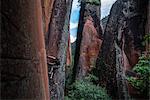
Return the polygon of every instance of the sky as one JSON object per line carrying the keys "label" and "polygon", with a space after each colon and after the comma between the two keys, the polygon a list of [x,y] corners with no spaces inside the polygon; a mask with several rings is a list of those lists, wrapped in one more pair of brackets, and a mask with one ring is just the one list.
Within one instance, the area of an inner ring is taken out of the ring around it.
{"label": "sky", "polygon": [[[72,11],[71,12],[70,27],[70,33],[71,43],[73,43],[76,39],[77,30],[79,17],[80,6],[79,5],[78,0],[73,0]],[[101,0],[101,18],[103,18],[108,15],[112,5],[116,0]]]}
{"label": "sky", "polygon": [[70,33],[71,43],[72,43],[76,40],[76,36],[78,24],[79,16],[80,7],[78,1],[79,0],[73,0],[72,9],[71,13],[70,26]]}
{"label": "sky", "polygon": [[103,18],[108,15],[113,4],[113,2],[114,4],[116,0],[101,0],[101,18]]}

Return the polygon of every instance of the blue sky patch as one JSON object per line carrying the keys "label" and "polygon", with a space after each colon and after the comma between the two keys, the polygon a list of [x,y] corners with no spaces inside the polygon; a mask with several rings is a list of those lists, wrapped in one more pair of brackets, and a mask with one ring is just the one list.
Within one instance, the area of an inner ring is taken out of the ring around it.
{"label": "blue sky patch", "polygon": [[[70,33],[71,41],[74,42],[76,38],[77,30],[78,26],[79,16],[80,7],[78,1],[79,0],[73,0],[72,11],[71,12],[70,27]],[[109,14],[112,4],[117,0],[101,0],[101,18],[103,18]]]}

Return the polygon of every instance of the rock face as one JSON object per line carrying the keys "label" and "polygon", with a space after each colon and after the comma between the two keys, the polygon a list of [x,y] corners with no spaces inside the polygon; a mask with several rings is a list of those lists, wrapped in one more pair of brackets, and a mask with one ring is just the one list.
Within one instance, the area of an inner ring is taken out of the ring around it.
{"label": "rock face", "polygon": [[[145,31],[147,35],[150,35],[150,0],[149,1],[147,11],[147,19],[148,17],[147,21]],[[149,40],[146,44],[146,53],[149,57],[150,55],[150,42]]]}
{"label": "rock face", "polygon": [[113,6],[110,13],[104,34],[104,40],[102,46],[102,50],[99,55],[96,66],[99,68],[100,72],[100,84],[106,86],[107,89],[111,95],[115,98],[127,99],[128,98],[127,93],[128,95],[127,90],[125,79],[125,71],[130,70],[132,69],[134,65],[138,62],[138,58],[143,50],[145,49],[142,45],[143,36],[145,35],[145,30],[146,20],[147,14],[148,0],[117,0]]}
{"label": "rock face", "polygon": [[43,17],[42,15],[43,21],[43,27],[45,35],[45,39],[47,36],[48,28],[51,17],[53,5],[54,4],[54,0],[41,0],[42,8],[42,13]]}
{"label": "rock face", "polygon": [[42,23],[42,14],[41,1],[39,0],[2,0],[1,2],[2,6],[1,7],[2,9],[0,13],[1,13],[2,18],[1,29],[1,53],[0,51],[1,59],[1,68],[0,66],[1,74],[1,99],[29,99],[44,100],[48,100],[49,98],[48,83],[48,73],[46,61],[46,54],[45,50],[44,37]]}
{"label": "rock face", "polygon": [[67,11],[66,2],[65,0],[60,0],[62,1],[56,0],[54,3],[52,14],[51,20],[49,24],[48,34],[47,36],[48,38],[46,40],[46,46],[47,52],[47,56],[50,56],[57,57],[57,53],[58,55],[60,41],[59,41],[61,38],[62,34],[61,34],[62,32],[65,20],[65,16]]}
{"label": "rock face", "polygon": [[74,66],[76,69],[76,79],[81,79],[87,75],[93,68],[95,66],[95,62],[98,55],[99,50],[102,42],[101,37],[102,39],[102,30],[100,24],[100,13],[99,15],[100,9],[100,7],[101,6],[92,4],[86,3],[87,4],[81,3],[81,8],[80,15],[79,26],[77,38],[76,54],[75,57],[75,66]]}
{"label": "rock face", "polygon": [[47,61],[48,61],[49,79],[49,83],[50,89],[51,99],[58,100],[63,100],[64,96],[65,79],[65,75],[66,57],[66,53],[68,45],[69,28],[69,24],[71,8],[72,0],[67,0],[69,1],[63,0],[55,0],[53,7],[51,19],[49,24],[48,35],[47,33],[46,43]]}
{"label": "rock face", "polygon": [[94,22],[93,24],[94,21],[92,17],[90,16],[89,16],[86,21],[84,25],[83,31],[82,33],[82,37],[83,35],[80,47],[80,54],[78,66],[79,68],[78,76],[76,76],[80,79],[89,73],[95,66],[95,62],[99,52],[100,47],[102,43],[102,40],[101,40],[99,35],[97,31],[94,26]]}
{"label": "rock face", "polygon": [[106,26],[109,16],[109,15],[105,17],[101,20],[101,21],[103,28],[104,31],[106,27]]}
{"label": "rock face", "polygon": [[67,52],[66,65],[66,66],[70,66],[72,63],[72,59],[71,48],[70,35],[69,33],[68,39],[68,43]]}

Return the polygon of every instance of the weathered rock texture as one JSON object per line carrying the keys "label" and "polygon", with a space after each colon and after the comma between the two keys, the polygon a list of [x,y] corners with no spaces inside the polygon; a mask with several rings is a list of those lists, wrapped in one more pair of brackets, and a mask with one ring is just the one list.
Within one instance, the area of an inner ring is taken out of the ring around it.
{"label": "weathered rock texture", "polygon": [[67,53],[66,57],[67,55],[66,62],[66,66],[71,66],[72,62],[72,59],[71,48],[70,35],[69,33],[68,40],[68,45],[67,49]]}
{"label": "weathered rock texture", "polygon": [[79,68],[78,76],[76,76],[80,79],[89,73],[95,66],[95,62],[98,55],[98,54],[102,41],[100,38],[100,37],[97,31],[94,26],[93,21],[94,21],[92,17],[90,15],[88,19],[87,17],[87,21],[85,22],[82,34],[82,37],[83,35],[80,47],[80,54],[78,66]]}
{"label": "weathered rock texture", "polygon": [[106,26],[109,16],[110,15],[107,16],[102,19],[101,20],[102,25],[103,27],[104,32],[106,27]]}
{"label": "weathered rock texture", "polygon": [[113,6],[110,12],[110,16],[108,20],[104,34],[104,40],[102,46],[102,52],[100,52],[99,57],[97,60],[97,64],[95,65],[99,68],[100,74],[99,73],[100,80],[100,84],[106,86],[106,87],[109,92],[109,94],[115,98],[126,99],[128,99],[127,86],[126,87],[125,76],[125,71],[130,70],[132,69],[134,65],[138,62],[138,58],[144,49],[142,45],[143,36],[145,35],[145,30],[146,20],[147,14],[148,0],[117,0]]}
{"label": "weathered rock texture", "polygon": [[102,42],[101,37],[102,39],[102,30],[100,24],[100,5],[96,5],[87,3],[84,4],[82,1],[81,6],[80,16],[79,25],[77,39],[76,51],[75,60],[75,67],[74,65],[76,72],[76,79],[81,79],[87,75],[93,68],[95,66],[95,62],[98,55],[99,50]]}
{"label": "weathered rock texture", "polygon": [[51,99],[58,100],[63,100],[64,96],[65,78],[65,73],[66,57],[66,53],[68,45],[69,27],[70,14],[71,10],[72,0],[55,0],[53,7],[51,19],[49,25],[48,34],[48,38],[46,38],[46,44],[47,58],[48,62],[49,76],[49,83],[50,89]]}
{"label": "weathered rock texture", "polygon": [[41,0],[42,8],[42,13],[43,17],[42,15],[43,21],[43,26],[45,35],[45,39],[47,37],[48,27],[51,17],[53,5],[55,0]]}
{"label": "weathered rock texture", "polygon": [[73,44],[75,45],[75,49],[74,52],[75,50],[74,61],[73,74],[72,81],[73,79],[73,83],[76,79],[77,73],[78,73],[78,69],[79,69],[77,65],[78,65],[80,53],[80,47],[82,38],[82,34],[81,34],[83,29],[84,23],[83,19],[84,21],[84,15],[85,3],[80,2],[82,3],[79,5],[81,5],[80,12],[79,20],[77,34],[77,38],[75,42]]}
{"label": "weathered rock texture", "polygon": [[46,59],[46,55],[44,42],[44,38],[42,22],[42,14],[41,1],[39,0],[1,0],[1,8],[2,8],[1,12],[2,20],[1,24],[2,28],[1,33],[1,53],[0,51],[1,59],[1,68],[0,66],[1,74],[1,99],[15,99],[19,100],[24,99],[48,100],[49,98],[48,83],[48,77]]}
{"label": "weathered rock texture", "polygon": [[[145,31],[147,35],[149,34],[150,36],[150,0],[149,1],[147,11],[147,21]],[[150,41],[147,41],[146,46],[146,53],[149,57],[150,55]]]}

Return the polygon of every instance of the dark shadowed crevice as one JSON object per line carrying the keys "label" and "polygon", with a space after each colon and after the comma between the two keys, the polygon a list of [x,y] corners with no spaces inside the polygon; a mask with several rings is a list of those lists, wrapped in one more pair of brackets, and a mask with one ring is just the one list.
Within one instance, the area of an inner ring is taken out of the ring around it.
{"label": "dark shadowed crevice", "polygon": [[81,34],[83,30],[84,22],[84,16],[85,4],[81,2],[81,6],[79,19],[78,28],[77,34],[76,47],[74,61],[73,74],[73,81],[75,81],[76,75],[76,73],[78,69],[77,70],[77,65],[79,60],[80,52],[80,46],[82,38],[82,34]]}

